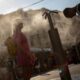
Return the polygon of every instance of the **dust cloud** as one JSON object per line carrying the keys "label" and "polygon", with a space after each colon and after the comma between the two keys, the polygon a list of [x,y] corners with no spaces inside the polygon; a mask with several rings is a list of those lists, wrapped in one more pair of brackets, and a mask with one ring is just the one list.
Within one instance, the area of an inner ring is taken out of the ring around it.
{"label": "dust cloud", "polygon": [[[43,16],[42,17],[43,11],[42,9],[38,10],[34,10],[24,11],[20,9],[21,10],[15,11],[15,12],[4,15],[1,15],[0,18],[0,42],[1,46],[3,44],[4,46],[4,43],[7,37],[12,35],[13,33],[13,29],[15,28],[14,24],[17,18],[18,19],[22,20],[22,21],[24,24],[23,32],[29,37],[29,36],[34,34],[34,35],[43,30],[47,31],[49,30],[49,26],[47,18],[46,21]],[[57,28],[59,32],[62,44],[64,45],[62,46],[69,46],[75,44],[76,44],[76,39],[79,43],[80,38],[79,40],[80,30],[79,32],[80,19],[78,17],[72,18],[74,19],[69,19],[65,18],[62,12],[57,13],[59,14],[53,14],[53,20],[55,20],[55,28]],[[45,42],[45,38],[43,41]]]}

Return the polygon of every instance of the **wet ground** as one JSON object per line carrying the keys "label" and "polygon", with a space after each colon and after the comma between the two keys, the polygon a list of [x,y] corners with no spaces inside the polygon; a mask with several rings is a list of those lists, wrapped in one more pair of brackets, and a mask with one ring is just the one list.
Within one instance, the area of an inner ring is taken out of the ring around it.
{"label": "wet ground", "polygon": [[[36,76],[31,78],[31,80],[61,80],[59,75],[60,71],[56,69],[57,70],[53,70],[49,72]],[[69,65],[69,69],[71,74],[72,80],[80,80],[80,64],[75,65],[73,64],[71,65]]]}

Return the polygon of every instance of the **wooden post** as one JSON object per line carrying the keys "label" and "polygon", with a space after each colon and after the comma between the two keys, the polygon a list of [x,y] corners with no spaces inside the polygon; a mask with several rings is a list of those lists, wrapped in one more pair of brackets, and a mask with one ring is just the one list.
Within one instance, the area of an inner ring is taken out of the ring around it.
{"label": "wooden post", "polygon": [[52,21],[51,14],[50,13],[46,13],[47,18],[48,16],[49,26],[50,24],[49,36],[51,41],[53,52],[55,56],[55,60],[57,65],[58,65],[58,67],[61,71],[60,75],[61,79],[62,80],[71,80],[70,72],[69,71],[67,61],[66,54],[63,49],[59,35],[58,30],[56,28],[55,29]]}

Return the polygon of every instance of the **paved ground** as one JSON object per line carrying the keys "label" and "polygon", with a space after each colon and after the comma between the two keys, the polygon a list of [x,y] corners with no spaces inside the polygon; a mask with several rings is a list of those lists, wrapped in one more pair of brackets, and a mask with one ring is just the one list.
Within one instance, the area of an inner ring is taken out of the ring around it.
{"label": "paved ground", "polygon": [[[32,77],[31,80],[61,80],[59,74],[60,71],[58,70],[54,70],[49,72],[48,72],[44,74],[36,76],[37,77]],[[70,73],[71,73],[72,80],[80,80],[80,64],[76,65],[73,65],[73,64],[69,66]]]}

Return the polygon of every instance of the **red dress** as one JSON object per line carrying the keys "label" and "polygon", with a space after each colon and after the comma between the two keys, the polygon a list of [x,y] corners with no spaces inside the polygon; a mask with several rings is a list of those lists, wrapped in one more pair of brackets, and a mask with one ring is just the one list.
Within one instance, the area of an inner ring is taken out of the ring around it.
{"label": "red dress", "polygon": [[25,76],[26,74],[27,78],[30,77],[31,72],[35,62],[34,56],[31,54],[30,50],[27,39],[23,33],[22,32],[18,32],[14,34],[13,37],[14,40],[17,45],[16,58],[16,65],[19,67],[25,68],[23,70],[24,73],[22,74]]}

